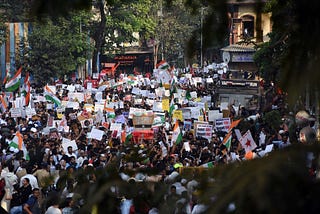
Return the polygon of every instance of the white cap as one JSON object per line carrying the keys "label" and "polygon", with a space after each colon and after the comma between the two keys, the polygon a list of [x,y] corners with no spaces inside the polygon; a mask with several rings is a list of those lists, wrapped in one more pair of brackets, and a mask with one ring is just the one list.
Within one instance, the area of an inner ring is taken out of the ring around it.
{"label": "white cap", "polygon": [[33,127],[33,128],[30,129],[30,131],[34,133],[37,132],[37,129]]}

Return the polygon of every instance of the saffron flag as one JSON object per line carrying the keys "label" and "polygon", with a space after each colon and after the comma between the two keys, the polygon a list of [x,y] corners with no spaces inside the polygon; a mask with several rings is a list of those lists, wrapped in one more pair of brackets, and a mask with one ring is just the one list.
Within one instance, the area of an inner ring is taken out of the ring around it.
{"label": "saffron flag", "polygon": [[5,85],[5,90],[10,92],[14,92],[15,91],[20,87],[21,75],[22,71],[22,67],[20,67],[14,76],[10,80],[9,79]]}
{"label": "saffron flag", "polygon": [[223,141],[223,145],[225,145],[228,151],[229,151],[231,147],[232,137],[232,132],[229,132],[225,137]]}
{"label": "saffron flag", "polygon": [[249,130],[241,137],[240,142],[242,146],[245,150],[246,154],[247,153],[250,151],[254,150],[257,146],[251,134],[250,130]]}
{"label": "saffron flag", "polygon": [[182,134],[180,130],[179,123],[179,121],[177,120],[174,127],[172,137],[172,142],[176,144],[176,145],[179,144],[182,140]]}
{"label": "saffron flag", "polygon": [[60,106],[61,106],[61,101],[53,92],[50,88],[46,85],[44,89],[44,95],[47,101],[50,101],[54,103],[55,105]]}

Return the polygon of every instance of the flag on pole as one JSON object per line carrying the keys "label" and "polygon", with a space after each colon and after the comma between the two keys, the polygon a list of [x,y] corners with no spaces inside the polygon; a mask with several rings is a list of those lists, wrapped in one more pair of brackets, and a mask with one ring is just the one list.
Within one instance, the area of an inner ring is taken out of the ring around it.
{"label": "flag on pole", "polygon": [[179,121],[177,120],[176,119],[175,125],[173,130],[172,139],[172,143],[175,143],[176,145],[180,143],[182,140],[182,136],[179,125]]}
{"label": "flag on pole", "polygon": [[47,101],[51,101],[52,102],[58,106],[61,106],[61,102],[60,100],[47,85],[46,85],[44,89],[44,95]]}
{"label": "flag on pole", "polygon": [[27,73],[25,78],[24,81],[24,82],[21,93],[22,93],[25,98],[25,106],[28,106],[30,101],[30,93],[31,89],[30,84],[30,80],[29,73]]}
{"label": "flag on pole", "polygon": [[225,137],[223,141],[223,145],[225,145],[228,151],[230,151],[232,139],[232,132],[229,132]]}
{"label": "flag on pole", "polygon": [[22,67],[20,67],[16,73],[13,77],[14,78],[12,78],[6,82],[5,86],[5,90],[10,92],[14,92],[15,91],[20,87],[21,75],[22,71]]}
{"label": "flag on pole", "polygon": [[257,146],[251,134],[250,130],[249,130],[241,137],[240,142],[242,146],[245,150],[246,154],[247,153],[250,151],[254,150]]}

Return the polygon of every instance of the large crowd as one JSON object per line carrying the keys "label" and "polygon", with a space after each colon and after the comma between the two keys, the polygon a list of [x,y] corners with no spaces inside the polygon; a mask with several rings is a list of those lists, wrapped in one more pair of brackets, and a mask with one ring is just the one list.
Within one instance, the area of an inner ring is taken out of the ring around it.
{"label": "large crowd", "polygon": [[[119,175],[122,180],[130,182],[165,182],[171,187],[164,199],[168,207],[175,207],[169,212],[182,213],[200,213],[206,211],[206,206],[196,201],[195,191],[198,183],[195,179],[188,180],[180,178],[179,173],[184,168],[201,167],[205,169],[219,165],[243,161],[264,156],[276,149],[281,149],[291,144],[289,132],[290,125],[295,118],[293,114],[282,115],[283,123],[274,129],[262,119],[264,113],[258,108],[250,111],[244,106],[235,106],[229,103],[223,113],[214,88],[223,75],[209,70],[205,72],[171,71],[169,79],[160,72],[156,76],[128,75],[121,74],[114,79],[110,78],[102,81],[97,89],[83,86],[81,80],[68,80],[62,83],[54,83],[49,86],[60,103],[56,103],[51,99],[44,98],[45,89],[33,85],[31,92],[31,99],[27,106],[19,104],[18,92],[3,94],[3,99],[7,99],[9,105],[2,110],[0,119],[1,129],[0,169],[1,175],[1,209],[9,213],[79,213],[84,202],[76,199],[74,190],[79,180],[74,177],[64,180],[64,176],[89,169],[96,170],[103,169],[116,162]],[[137,213],[138,207],[134,208],[132,200],[124,199],[119,204],[119,213]],[[57,189],[61,194],[49,202],[45,200],[49,193]],[[139,213],[158,213],[159,207],[149,207]],[[215,120],[228,119],[229,123],[218,128]],[[159,173],[151,175],[138,171],[142,169],[153,169]],[[93,183],[97,181],[93,172],[86,177],[87,181]],[[248,129],[240,131],[237,127],[245,123]],[[313,128],[314,122],[308,115],[309,127]],[[244,138],[248,141],[251,145],[241,143]],[[135,174],[127,174],[128,170],[135,171]],[[251,137],[244,137],[247,130]],[[211,119],[212,113],[218,117]],[[143,120],[153,118],[152,122]],[[201,127],[205,129],[203,133]]]}

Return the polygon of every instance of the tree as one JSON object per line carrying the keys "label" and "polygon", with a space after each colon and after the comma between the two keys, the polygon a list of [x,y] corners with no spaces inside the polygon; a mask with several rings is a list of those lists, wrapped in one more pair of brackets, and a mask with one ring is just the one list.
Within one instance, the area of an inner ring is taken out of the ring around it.
{"label": "tree", "polygon": [[161,59],[162,57],[171,64],[172,63],[179,67],[185,66],[185,60],[184,56],[186,55],[185,48],[186,50],[187,43],[193,31],[197,29],[197,25],[199,25],[200,21],[199,15],[192,15],[190,9],[185,7],[183,1],[179,0],[173,2],[169,5],[159,1],[154,8],[154,16],[158,23],[158,25],[155,29],[154,36],[158,46],[157,58]]}
{"label": "tree", "polygon": [[319,66],[319,54],[320,47],[317,40],[319,33],[319,18],[314,16],[320,7],[319,2],[315,1],[302,2],[297,0],[283,1],[274,0],[268,2],[265,10],[272,13],[273,28],[270,37],[270,41],[262,46],[257,52],[255,58],[261,69],[262,73],[267,80],[279,81],[282,87],[288,92],[292,100],[309,86],[314,91],[318,90],[319,73],[315,72]]}
{"label": "tree", "polygon": [[[91,23],[92,24],[90,34],[95,42],[95,47],[93,53],[92,64],[96,65],[98,54],[113,54],[125,51],[124,50],[123,43],[132,43],[138,40],[134,37],[134,33],[139,32],[143,32],[144,37],[148,36],[149,32],[152,32],[155,26],[154,21],[149,16],[150,8],[152,4],[151,0],[127,1],[115,0],[110,2],[106,2],[103,0],[98,0],[93,2],[93,6],[96,8],[99,15],[99,18]],[[97,72],[97,67],[93,65],[93,73]]]}
{"label": "tree", "polygon": [[86,13],[80,11],[67,17],[61,17],[54,20],[44,19],[40,22],[36,22],[32,23],[32,31],[28,38],[28,47],[29,49],[27,57],[27,63],[31,72],[38,83],[45,84],[48,82],[49,78],[58,77],[63,77],[67,74],[76,70],[78,66],[84,64],[89,54],[91,48],[88,42],[88,35],[86,30],[90,16]]}

